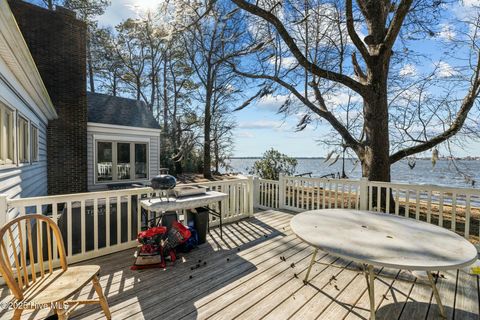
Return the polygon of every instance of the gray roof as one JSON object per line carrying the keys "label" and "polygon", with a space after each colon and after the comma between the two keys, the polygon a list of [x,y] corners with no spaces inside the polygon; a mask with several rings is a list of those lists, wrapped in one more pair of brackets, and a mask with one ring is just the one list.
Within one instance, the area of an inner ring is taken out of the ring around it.
{"label": "gray roof", "polygon": [[110,95],[89,92],[87,93],[88,115],[88,122],[100,123],[116,125],[147,128],[160,129],[160,126],[151,113],[144,102],[126,98],[110,96]]}

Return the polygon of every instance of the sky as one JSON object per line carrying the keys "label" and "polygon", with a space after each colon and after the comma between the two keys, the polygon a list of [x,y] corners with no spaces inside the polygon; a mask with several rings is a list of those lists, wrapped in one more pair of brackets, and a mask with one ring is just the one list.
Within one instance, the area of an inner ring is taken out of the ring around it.
{"label": "sky", "polygon": [[[303,157],[321,157],[327,155],[330,151],[327,146],[318,143],[330,130],[325,123],[315,127],[309,126],[304,131],[296,132],[295,128],[298,118],[292,117],[286,119],[281,115],[277,114],[278,107],[282,104],[283,97],[266,96],[268,97],[234,114],[238,124],[235,130],[235,145],[234,156],[259,156],[268,149],[272,147],[290,156]],[[131,17],[137,17],[143,10],[155,8],[163,0],[112,0],[111,5],[99,19],[100,24],[104,26],[114,26],[124,19]],[[480,142],[468,142],[468,148],[464,149],[457,147],[453,147],[455,156],[480,156]],[[464,6],[456,6],[448,13],[452,19],[457,16],[461,16],[472,10],[472,6],[480,4],[480,0],[464,0]],[[455,24],[445,23],[441,28],[440,36],[444,41],[456,36]],[[400,72],[406,74],[414,74],[421,71],[422,67],[433,67],[431,66],[420,66],[412,64],[406,64]],[[441,61],[439,66],[445,75],[455,72],[447,61]],[[422,44],[425,50],[434,52],[438,51],[433,42],[426,41]],[[446,152],[440,149],[440,153],[446,155]],[[427,153],[421,156],[428,156]]]}

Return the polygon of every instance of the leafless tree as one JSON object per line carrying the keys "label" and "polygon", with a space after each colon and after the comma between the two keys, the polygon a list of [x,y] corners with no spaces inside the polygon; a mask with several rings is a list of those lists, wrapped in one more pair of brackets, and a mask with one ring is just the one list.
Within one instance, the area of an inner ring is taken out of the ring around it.
{"label": "leafless tree", "polygon": [[[436,146],[452,139],[459,133],[472,135],[478,118],[475,107],[480,90],[479,19],[478,8],[473,8],[468,21],[463,23],[466,32],[459,31],[455,38],[457,47],[453,55],[463,67],[457,66],[451,70],[441,62],[435,61],[436,67],[431,74],[415,76],[408,72],[408,63],[427,63],[430,57],[414,51],[414,42],[433,38],[440,33],[442,12],[447,9],[445,1],[403,0],[398,2],[357,0],[333,1],[310,0],[298,1],[263,0],[259,1],[230,0],[240,8],[250,14],[250,33],[254,41],[262,45],[262,50],[248,57],[257,61],[248,67],[235,67],[236,72],[251,79],[262,81],[288,96],[287,102],[280,107],[280,111],[298,115],[303,112],[299,124],[300,128],[310,123],[318,121],[327,122],[342,140],[342,147],[352,150],[361,162],[363,175],[371,180],[390,181],[390,168],[392,164],[406,157],[429,150]],[[336,97],[346,92],[354,92],[359,104],[356,126],[347,127]]]}

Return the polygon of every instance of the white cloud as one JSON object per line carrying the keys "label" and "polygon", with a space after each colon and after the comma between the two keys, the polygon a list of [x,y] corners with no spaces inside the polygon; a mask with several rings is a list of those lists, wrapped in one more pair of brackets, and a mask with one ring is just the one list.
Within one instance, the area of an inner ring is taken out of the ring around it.
{"label": "white cloud", "polygon": [[252,132],[248,131],[244,131],[242,130],[241,132],[240,130],[236,136],[238,138],[246,138],[250,139],[255,138],[255,136]]}
{"label": "white cloud", "polygon": [[257,108],[273,111],[278,111],[278,108],[284,104],[287,100],[288,99],[288,95],[267,95],[263,97],[256,103]]}
{"label": "white cloud", "polygon": [[462,1],[464,6],[469,7],[480,6],[480,0],[464,0]]}
{"label": "white cloud", "polygon": [[282,122],[278,121],[270,120],[258,120],[256,121],[240,122],[238,126],[238,128],[243,129],[277,129],[282,126]]}
{"label": "white cloud", "polygon": [[[294,57],[282,57],[281,59],[281,66],[284,68],[289,69],[294,67],[299,64],[298,63],[297,59]],[[280,60],[276,57],[272,57],[268,60],[271,65],[274,65],[276,61],[276,59],[278,63]]]}
{"label": "white cloud", "polygon": [[417,70],[415,66],[411,64],[407,64],[403,66],[399,72],[400,75],[403,76],[413,76],[417,75]]}
{"label": "white cloud", "polygon": [[453,26],[450,24],[443,24],[441,30],[438,34],[438,36],[442,39],[447,40],[445,41],[450,41],[454,40],[457,34],[456,34],[454,26]]}
{"label": "white cloud", "polygon": [[442,61],[440,61],[434,66],[437,68],[437,72],[438,76],[444,78],[456,76],[458,73],[451,65],[446,62]]}
{"label": "white cloud", "polygon": [[325,96],[326,106],[333,109],[337,106],[342,105],[347,105],[350,100],[351,105],[353,103],[357,103],[361,101],[361,97],[356,94],[352,94],[352,95],[345,91],[341,91],[343,92],[337,92],[333,94],[329,94]]}

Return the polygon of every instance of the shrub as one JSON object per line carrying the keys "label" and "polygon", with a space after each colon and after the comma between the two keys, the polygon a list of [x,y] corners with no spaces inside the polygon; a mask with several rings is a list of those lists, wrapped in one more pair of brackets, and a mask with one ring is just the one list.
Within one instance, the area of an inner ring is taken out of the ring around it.
{"label": "shrub", "polygon": [[272,148],[264,153],[261,159],[256,161],[253,166],[250,170],[250,174],[255,174],[264,179],[278,180],[280,174],[289,175],[294,175],[297,164],[297,160],[279,152],[280,151],[275,150]]}

